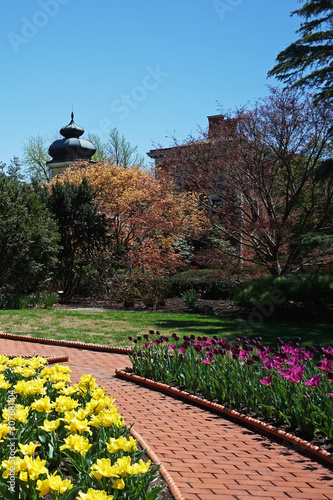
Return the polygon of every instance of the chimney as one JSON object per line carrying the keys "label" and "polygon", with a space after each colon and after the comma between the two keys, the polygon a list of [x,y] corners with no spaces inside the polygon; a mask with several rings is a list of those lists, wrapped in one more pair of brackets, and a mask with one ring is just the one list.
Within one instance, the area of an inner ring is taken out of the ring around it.
{"label": "chimney", "polygon": [[208,136],[210,138],[216,137],[221,135],[222,129],[222,125],[224,121],[224,115],[221,114],[219,115],[208,116],[209,125]]}

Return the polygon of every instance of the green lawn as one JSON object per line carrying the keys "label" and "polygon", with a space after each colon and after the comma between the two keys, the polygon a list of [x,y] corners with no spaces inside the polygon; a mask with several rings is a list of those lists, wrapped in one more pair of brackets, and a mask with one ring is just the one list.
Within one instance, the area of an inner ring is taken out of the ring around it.
{"label": "green lawn", "polygon": [[179,314],[155,312],[59,310],[32,310],[18,310],[0,311],[0,331],[43,338],[63,339],[67,340],[123,347],[132,345],[128,340],[128,336],[134,336],[146,333],[150,330],[159,330],[165,335],[175,332],[182,335],[215,335],[231,339],[245,335],[249,337],[262,336],[264,343],[273,343],[276,336],[288,341],[296,336],[301,337],[302,343],[314,345],[318,343],[333,345],[333,324],[317,324],[270,321],[266,320],[260,327],[250,329],[238,328],[242,320],[223,316],[208,316],[192,314]]}

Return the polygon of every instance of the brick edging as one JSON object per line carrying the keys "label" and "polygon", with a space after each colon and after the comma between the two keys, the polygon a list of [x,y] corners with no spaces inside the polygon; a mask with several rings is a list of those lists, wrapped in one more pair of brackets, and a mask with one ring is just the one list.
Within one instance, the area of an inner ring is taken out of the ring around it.
{"label": "brick edging", "polygon": [[116,369],[115,372],[117,377],[128,380],[169,395],[186,401],[226,416],[241,425],[246,426],[287,442],[311,456],[322,461],[328,465],[333,465],[333,454],[330,453],[306,441],[291,434],[266,423],[245,415],[235,410],[231,410],[219,404],[207,400],[162,383],[133,374],[132,369],[128,367],[123,369]]}
{"label": "brick edging", "polygon": [[85,349],[95,351],[99,351],[115,353],[126,354],[132,354],[132,349],[124,348],[85,343],[81,342],[62,340],[49,339],[33,337],[13,334],[4,333],[0,332],[0,338],[6,338],[12,340],[19,340],[28,342],[45,344],[52,345]]}
{"label": "brick edging", "polygon": [[[185,500],[175,483],[170,474],[162,463],[159,468],[159,472],[167,484],[175,500]],[[134,438],[138,441],[141,446],[146,452],[150,459],[156,464],[160,464],[161,461],[154,451],[148,446],[146,442],[138,432],[131,428],[130,432]]]}

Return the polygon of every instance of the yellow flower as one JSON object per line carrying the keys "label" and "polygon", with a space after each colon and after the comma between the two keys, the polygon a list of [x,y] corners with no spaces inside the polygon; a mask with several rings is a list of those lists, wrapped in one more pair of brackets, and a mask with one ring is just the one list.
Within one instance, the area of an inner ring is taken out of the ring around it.
{"label": "yellow flower", "polygon": [[96,383],[95,378],[91,375],[86,374],[82,376],[78,385],[82,392],[83,391],[85,393],[89,391],[90,392],[92,392],[98,388],[98,384]]}
{"label": "yellow flower", "polygon": [[136,441],[131,435],[128,441],[126,437],[121,437],[117,439],[113,438],[110,438],[109,442],[106,443],[107,449],[110,454],[115,453],[120,450],[123,450],[128,452],[133,451],[137,451],[137,448]]}
{"label": "yellow flower", "polygon": [[75,418],[79,420],[84,420],[88,414],[88,412],[84,409],[82,408],[80,408],[77,410],[66,411],[64,414],[63,420],[67,423],[68,423],[73,419]]}
{"label": "yellow flower", "polygon": [[39,378],[37,378],[32,380],[26,381],[22,380],[18,381],[15,387],[15,392],[19,394],[22,394],[27,396],[37,394],[44,394],[46,393],[46,389],[44,387],[44,383],[43,379]]}
{"label": "yellow flower", "polygon": [[14,357],[16,358],[8,359],[7,365],[12,367],[19,366],[21,366],[25,364],[25,359],[21,357]]}
{"label": "yellow flower", "polygon": [[0,365],[0,373],[4,372],[7,368],[7,364],[1,362]]}
{"label": "yellow flower", "polygon": [[4,377],[3,373],[1,373],[0,376],[0,389],[4,389],[6,390],[8,389],[13,385],[7,381]]}
{"label": "yellow flower", "polygon": [[55,402],[55,410],[60,413],[65,413],[63,412],[69,411],[77,407],[79,404],[78,402],[67,396],[58,396]]}
{"label": "yellow flower", "polygon": [[72,451],[76,453],[81,453],[84,457],[86,453],[89,450],[92,445],[93,444],[90,444],[88,439],[78,434],[73,434],[75,435],[70,435],[66,438],[64,440],[65,444],[59,447],[61,448],[58,449],[62,450],[67,449]]}
{"label": "yellow flower", "polygon": [[2,424],[4,423],[0,424],[0,443],[2,442],[3,438],[4,438],[13,430],[14,430],[13,428],[6,424]]}
{"label": "yellow flower", "polygon": [[92,433],[89,428],[89,423],[87,419],[81,420],[77,418],[74,418],[64,427],[69,430],[70,433],[77,433],[81,434],[84,432],[89,432],[91,435]]}
{"label": "yellow flower", "polygon": [[[3,460],[1,464],[1,467],[5,469],[5,470],[2,475],[2,477],[6,479],[7,477],[13,473],[17,474],[22,470],[24,469],[25,465],[24,459],[21,458],[17,456],[13,457],[11,457],[7,460]],[[23,468],[22,469],[22,464],[24,464]]]}
{"label": "yellow flower", "polygon": [[24,423],[27,420],[30,408],[24,406],[20,404],[14,404],[16,405],[12,405],[8,408],[5,408],[2,413],[3,419],[5,423],[9,421],[9,420],[13,420]]}
{"label": "yellow flower", "polygon": [[96,490],[92,488],[89,488],[87,492],[88,493],[79,492],[79,497],[78,495],[77,500],[113,500],[115,496],[111,495],[108,495],[106,491],[102,490]]}
{"label": "yellow flower", "polygon": [[39,444],[37,444],[33,442],[29,442],[31,443],[25,445],[20,443],[18,443],[18,445],[22,454],[25,456],[26,455],[30,456],[33,455],[37,447],[42,446]]}
{"label": "yellow flower", "polygon": [[91,466],[91,471],[90,476],[92,476],[99,480],[103,477],[117,477],[117,475],[114,470],[110,460],[109,458],[104,458],[100,459],[97,459],[96,463]]}
{"label": "yellow flower", "polygon": [[121,476],[127,474],[131,465],[131,458],[130,456],[126,456],[118,459],[117,460],[113,466],[117,476]]}
{"label": "yellow flower", "polygon": [[8,357],[4,355],[0,355],[0,363],[3,364],[7,365],[7,364],[9,360],[9,358]]}
{"label": "yellow flower", "polygon": [[69,479],[63,479],[58,475],[56,471],[45,480],[38,480],[36,489],[41,492],[40,493],[39,497],[45,496],[49,491],[53,492],[57,491],[61,494],[63,494],[74,486]]}
{"label": "yellow flower", "polygon": [[47,420],[48,419],[44,420],[43,426],[40,426],[41,429],[47,432],[51,432],[56,430],[59,427],[61,419],[59,417],[59,419],[51,421]]}
{"label": "yellow flower", "polygon": [[138,463],[135,463],[128,467],[127,472],[132,475],[136,474],[140,474],[147,473],[151,464],[151,462],[149,459],[146,463],[141,460],[143,459],[140,459]]}
{"label": "yellow flower", "polygon": [[123,479],[121,478],[116,479],[113,483],[112,488],[114,489],[118,489],[120,490],[125,488],[125,483]]}
{"label": "yellow flower", "polygon": [[21,465],[20,479],[23,481],[28,481],[29,477],[32,480],[36,480],[41,474],[48,473],[48,469],[45,466],[47,460],[41,460],[39,456],[35,459],[29,456],[25,456]]}
{"label": "yellow flower", "polygon": [[73,386],[69,386],[60,389],[61,394],[69,396],[78,392],[78,388]]}
{"label": "yellow flower", "polygon": [[99,427],[101,425],[105,427],[109,427],[113,425],[117,425],[117,424],[122,417],[118,414],[116,407],[115,409],[104,409],[100,411],[97,415],[92,416],[90,424],[95,427]]}
{"label": "yellow flower", "polygon": [[55,404],[51,402],[49,395],[44,397],[36,400],[31,404],[31,408],[36,411],[39,412],[50,413]]}

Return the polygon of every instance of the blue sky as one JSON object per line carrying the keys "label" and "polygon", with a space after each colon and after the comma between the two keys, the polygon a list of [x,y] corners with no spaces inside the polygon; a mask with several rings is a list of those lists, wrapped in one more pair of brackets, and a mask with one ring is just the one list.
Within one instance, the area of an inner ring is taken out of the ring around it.
{"label": "blue sky", "polygon": [[61,127],[69,123],[73,105],[76,123],[89,132],[96,133],[105,142],[109,128],[116,127],[143,154],[159,144],[168,147],[172,134],[181,140],[208,126],[207,116],[217,114],[220,106],[230,109],[249,103],[267,94],[267,84],[276,85],[275,79],[267,79],[267,72],[273,67],[277,54],[295,39],[300,20],[297,16],[290,18],[290,11],[301,7],[296,0],[97,0],[7,0],[2,7],[0,22],[1,90],[1,150],[0,161],[8,162],[14,155],[22,157],[22,146],[30,136],[43,135],[53,140]]}

